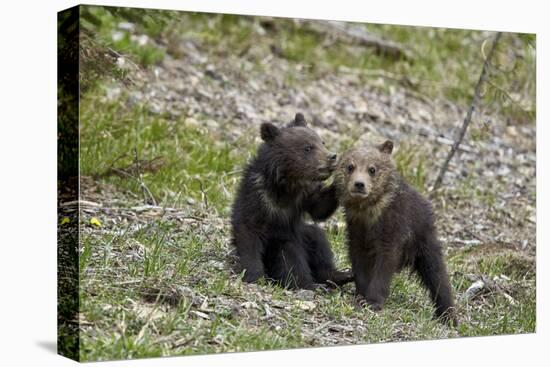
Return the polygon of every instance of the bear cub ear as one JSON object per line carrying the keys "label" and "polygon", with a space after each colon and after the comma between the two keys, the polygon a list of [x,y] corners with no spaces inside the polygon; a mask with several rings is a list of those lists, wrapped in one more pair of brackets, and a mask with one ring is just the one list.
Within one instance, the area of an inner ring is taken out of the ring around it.
{"label": "bear cub ear", "polygon": [[261,128],[261,138],[266,142],[270,142],[274,140],[280,133],[279,129],[274,125],[270,123],[262,123]]}
{"label": "bear cub ear", "polygon": [[386,154],[391,154],[393,150],[394,145],[392,141],[390,140],[386,140],[386,141],[378,146],[379,151]]}
{"label": "bear cub ear", "polygon": [[297,113],[295,116],[294,120],[291,123],[291,125],[295,126],[299,126],[306,127],[307,125],[307,123],[303,114],[301,113]]}

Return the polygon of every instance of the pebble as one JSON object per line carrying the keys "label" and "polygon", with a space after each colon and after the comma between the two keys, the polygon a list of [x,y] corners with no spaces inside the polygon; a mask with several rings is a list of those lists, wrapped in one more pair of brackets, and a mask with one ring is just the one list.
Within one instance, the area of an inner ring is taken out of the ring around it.
{"label": "pebble", "polygon": [[128,22],[120,22],[118,25],[118,29],[124,30],[129,32],[133,32],[135,28],[135,24]]}
{"label": "pebble", "polygon": [[464,299],[469,300],[473,298],[479,294],[485,289],[486,285],[484,281],[480,279],[475,282],[464,292],[463,297]]}

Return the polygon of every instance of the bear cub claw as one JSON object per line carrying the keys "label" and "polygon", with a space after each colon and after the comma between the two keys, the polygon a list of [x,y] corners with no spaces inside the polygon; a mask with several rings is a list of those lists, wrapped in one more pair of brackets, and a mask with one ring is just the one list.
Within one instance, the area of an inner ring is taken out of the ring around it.
{"label": "bear cub claw", "polygon": [[367,307],[372,311],[377,312],[382,310],[383,308],[383,304],[378,301],[368,300],[363,296],[361,295],[356,295],[355,298],[355,302],[356,308],[361,309],[367,308]]}

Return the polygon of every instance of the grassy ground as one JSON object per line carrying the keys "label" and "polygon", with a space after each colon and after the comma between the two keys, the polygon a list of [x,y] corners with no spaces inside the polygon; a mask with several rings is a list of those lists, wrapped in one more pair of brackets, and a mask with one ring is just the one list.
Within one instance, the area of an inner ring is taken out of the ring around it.
{"label": "grassy ground", "polygon": [[[82,220],[85,227],[82,238],[80,267],[81,283],[81,355],[84,360],[128,358],[327,345],[404,340],[421,340],[446,337],[492,335],[535,331],[534,268],[533,259],[506,248],[485,249],[461,248],[448,250],[447,259],[455,290],[459,296],[479,277],[499,278],[496,288],[473,300],[458,300],[460,326],[454,330],[431,319],[432,307],[425,292],[411,275],[404,273],[394,280],[386,309],[377,314],[352,308],[352,285],[331,294],[304,292],[298,294],[269,285],[249,285],[241,283],[239,275],[231,273],[227,259],[230,255],[227,216],[239,174],[226,174],[239,170],[255,148],[254,138],[249,138],[234,144],[219,143],[202,128],[189,126],[182,121],[175,123],[156,116],[146,124],[138,122],[145,116],[139,109],[126,109],[116,105],[98,107],[93,96],[83,102],[83,122],[93,118],[97,123],[82,129],[82,174],[86,176],[107,172],[114,161],[119,168],[131,165],[132,157],[121,158],[136,148],[141,156],[150,158],[160,155],[169,159],[155,173],[143,173],[142,178],[162,206],[181,210],[172,216],[155,208],[134,209],[143,205],[138,179],[125,176],[109,176],[93,183],[84,182],[84,199],[101,202],[103,207],[120,206],[120,212],[138,212],[130,218],[112,209],[85,208]],[[336,221],[326,229],[334,249],[339,267],[348,267],[341,214]],[[90,225],[91,218],[98,218],[102,226]]]}
{"label": "grassy ground", "polygon": [[[395,87],[361,76],[364,71],[379,70],[409,78],[408,88],[430,97],[438,96],[464,105],[469,98],[480,64],[479,48],[484,32],[420,29],[413,32],[403,27],[372,25],[367,29],[409,46],[416,56],[415,62],[390,61],[358,46],[330,41],[287,20],[264,26],[266,34],[255,30],[259,23],[234,17],[186,16],[175,20],[170,13],[162,27],[149,19],[137,24],[139,32],[147,34],[153,42],[139,48],[129,32],[116,42],[111,37],[124,17],[119,13],[96,9],[86,16],[96,30],[93,47],[111,47],[121,54],[132,56],[147,77],[147,84],[162,83],[157,94],[168,95],[172,85],[156,76],[154,69],[171,70],[165,59],[183,60],[176,78],[192,84],[195,69],[186,69],[190,51],[178,48],[182,39],[197,42],[196,53],[209,60],[196,68],[212,78],[201,78],[197,86],[176,96],[186,103],[181,113],[151,111],[151,101],[130,103],[133,92],[150,92],[141,84],[126,86],[116,97],[109,97],[111,73],[89,84],[80,102],[81,138],[81,175],[80,311],[79,318],[81,357],[84,361],[396,341],[535,332],[535,273],[533,224],[525,220],[532,214],[520,200],[534,201],[534,185],[529,177],[519,183],[521,196],[503,197],[516,186],[496,178],[490,187],[478,169],[491,165],[462,153],[465,168],[475,173],[464,178],[453,174],[442,193],[434,199],[452,281],[456,294],[460,326],[453,328],[434,321],[427,294],[412,275],[405,272],[394,279],[386,308],[378,313],[353,308],[353,284],[331,293],[286,290],[269,284],[245,284],[231,270],[232,261],[228,216],[242,167],[252,157],[258,145],[258,121],[236,124],[238,114],[227,110],[226,95],[245,89],[246,82],[255,80],[271,91],[278,88],[271,81],[281,76],[288,90],[302,85],[306,91],[317,90],[316,79],[346,79],[339,71],[342,66],[355,71],[360,82],[372,86],[381,100]],[[447,151],[434,143],[419,141],[402,125],[390,120],[369,122],[370,126],[400,126],[390,132],[399,136],[396,164],[404,176],[424,194],[437,169],[437,161]],[[323,224],[332,245],[339,268],[348,268],[342,212]],[[339,152],[361,137],[364,131],[356,122],[349,128],[319,124],[314,127],[334,138],[327,142]],[[271,70],[265,56],[257,56],[253,45],[261,40],[272,45],[281,61]],[[500,112],[516,117],[518,126],[534,129],[529,112],[519,113],[502,108],[493,108],[495,120],[501,121]],[[246,72],[235,71],[235,78],[222,65],[238,70],[240,63],[226,62],[245,52],[252,65]],[[485,280],[484,290],[470,299],[465,291],[479,279]],[[490,155],[491,147],[470,137],[466,142]],[[486,226],[465,240],[465,232],[477,224]],[[264,100],[254,100],[270,111],[268,102],[279,97],[268,94]],[[503,215],[502,199],[508,201],[513,215]],[[192,102],[214,107],[193,112]],[[530,162],[512,170],[510,177],[529,166]],[[206,96],[220,90],[220,97],[205,101]],[[499,231],[518,238],[497,238]],[[352,116],[343,111],[340,116],[342,123]],[[346,85],[346,93],[353,94],[354,85]],[[408,112],[414,113],[412,105],[402,104]],[[202,86],[210,88],[190,97]],[[328,93],[341,93],[338,88],[329,88]],[[521,130],[514,138],[523,143]],[[432,125],[439,129],[451,129],[446,125]],[[313,110],[324,101],[313,101]],[[527,249],[521,249],[523,239],[528,242]],[[261,97],[266,91],[250,93]]]}

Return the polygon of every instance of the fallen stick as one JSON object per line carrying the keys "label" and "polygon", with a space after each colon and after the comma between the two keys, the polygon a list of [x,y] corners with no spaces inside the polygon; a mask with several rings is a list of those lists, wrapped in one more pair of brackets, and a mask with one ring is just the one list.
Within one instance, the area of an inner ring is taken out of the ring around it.
{"label": "fallen stick", "polygon": [[401,45],[392,41],[385,40],[377,36],[370,33],[365,29],[357,25],[349,24],[344,22],[332,21],[320,22],[310,21],[306,21],[305,24],[312,30],[319,33],[332,34],[340,35],[340,38],[347,38],[364,46],[373,48],[380,54],[395,59],[409,60],[413,59],[411,52]]}

